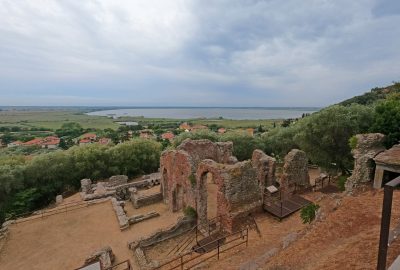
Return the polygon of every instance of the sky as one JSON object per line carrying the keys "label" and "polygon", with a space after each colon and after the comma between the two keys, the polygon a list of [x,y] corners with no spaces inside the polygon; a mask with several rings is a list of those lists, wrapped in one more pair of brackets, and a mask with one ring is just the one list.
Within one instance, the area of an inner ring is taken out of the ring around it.
{"label": "sky", "polygon": [[197,0],[84,0],[0,0],[0,106],[19,105],[144,106],[326,106],[365,92],[374,87],[387,85],[400,80],[400,0],[330,0],[264,0],[215,0],[211,1]]}

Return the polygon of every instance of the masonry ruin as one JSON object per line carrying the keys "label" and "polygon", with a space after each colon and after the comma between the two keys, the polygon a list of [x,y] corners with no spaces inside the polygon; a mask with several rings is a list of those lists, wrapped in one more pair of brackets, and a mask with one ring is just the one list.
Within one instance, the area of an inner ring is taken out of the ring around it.
{"label": "masonry ruin", "polygon": [[284,174],[280,181],[275,181],[275,159],[267,155],[260,150],[255,150],[251,160],[238,162],[232,153],[234,145],[230,142],[220,142],[214,143],[208,140],[194,140],[186,139],[177,149],[163,152],[160,160],[161,172],[161,189],[165,203],[169,206],[171,211],[180,211],[189,207],[196,211],[198,218],[198,224],[220,216],[224,230],[231,231],[239,225],[242,220],[252,213],[262,210],[265,189],[270,186],[280,186],[287,198],[295,191],[295,186],[304,187],[309,186],[308,167],[308,161],[304,152],[299,150],[292,150],[285,159]]}
{"label": "masonry ruin", "polygon": [[284,160],[283,173],[281,178],[279,182],[281,190],[281,197],[286,198],[290,196],[297,190],[306,188],[310,186],[308,170],[308,159],[305,152],[297,149],[293,149],[285,156]]}
{"label": "masonry ruin", "polygon": [[385,137],[382,133],[371,133],[369,134],[359,134],[355,136],[356,140],[356,145],[352,152],[355,160],[354,167],[352,174],[347,180],[345,185],[346,191],[350,192],[353,188],[360,184],[369,182],[374,179],[375,167],[375,163],[374,159],[377,154],[385,150],[383,144]]}

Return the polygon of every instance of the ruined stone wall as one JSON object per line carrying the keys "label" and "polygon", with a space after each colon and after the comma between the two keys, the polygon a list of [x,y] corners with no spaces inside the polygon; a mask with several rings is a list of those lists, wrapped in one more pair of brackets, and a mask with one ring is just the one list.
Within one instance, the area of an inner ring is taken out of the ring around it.
{"label": "ruined stone wall", "polygon": [[350,191],[359,183],[365,183],[370,181],[373,179],[375,166],[373,159],[376,155],[385,150],[383,143],[386,136],[380,133],[371,133],[369,134],[359,134],[355,136],[357,141],[356,147],[352,151],[355,160],[353,172],[346,182],[346,191]]}
{"label": "ruined stone wall", "polygon": [[296,188],[304,188],[310,185],[309,181],[308,166],[308,159],[305,152],[297,149],[293,149],[285,156],[283,169],[283,173],[280,180],[280,185],[283,197],[290,196],[294,192]]}
{"label": "ruined stone wall", "polygon": [[276,159],[267,155],[262,151],[257,149],[258,150],[254,150],[252,157],[252,164],[255,169],[257,172],[257,178],[259,182],[260,187],[263,192],[264,188],[275,184]]}
{"label": "ruined stone wall", "polygon": [[220,164],[210,160],[205,160],[200,163],[196,174],[197,182],[197,211],[199,222],[205,222],[207,219],[207,182],[205,175],[209,172],[213,174],[213,179],[218,186],[217,199],[217,216],[221,217],[221,221],[224,228],[230,232],[234,229],[237,218],[255,211],[261,210],[262,200],[262,195],[257,178],[257,174],[250,161],[245,161],[232,164]]}
{"label": "ruined stone wall", "polygon": [[205,139],[203,140],[195,140],[187,139],[180,144],[177,148],[177,150],[185,151],[191,158],[193,162],[192,166],[197,167],[200,162],[205,159],[210,159],[215,161],[219,163],[234,163],[238,160],[232,156],[233,148],[233,142],[217,142],[215,143]]}
{"label": "ruined stone wall", "polygon": [[162,153],[160,161],[161,171],[161,191],[163,194],[164,201],[172,211],[179,211],[188,206],[195,208],[196,207],[195,196],[195,189],[194,191],[195,183],[190,180],[194,178],[195,173],[192,158],[184,151],[177,151],[173,150],[171,151],[166,151]]}

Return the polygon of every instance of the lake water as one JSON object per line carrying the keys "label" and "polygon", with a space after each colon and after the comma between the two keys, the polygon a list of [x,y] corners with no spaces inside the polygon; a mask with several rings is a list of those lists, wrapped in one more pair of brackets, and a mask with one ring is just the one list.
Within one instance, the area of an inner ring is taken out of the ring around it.
{"label": "lake water", "polygon": [[121,109],[97,111],[88,113],[88,115],[104,116],[108,116],[116,118],[126,116],[131,116],[138,117],[142,116],[148,118],[164,118],[181,119],[204,118],[217,118],[222,117],[225,119],[229,119],[242,120],[246,119],[250,120],[255,119],[278,119],[297,118],[301,117],[303,113],[312,113],[318,111],[319,108],[300,107],[290,108],[286,107],[282,108],[277,107],[273,108],[206,108],[175,108],[171,107],[165,108],[152,108],[148,107],[146,108],[141,108]]}

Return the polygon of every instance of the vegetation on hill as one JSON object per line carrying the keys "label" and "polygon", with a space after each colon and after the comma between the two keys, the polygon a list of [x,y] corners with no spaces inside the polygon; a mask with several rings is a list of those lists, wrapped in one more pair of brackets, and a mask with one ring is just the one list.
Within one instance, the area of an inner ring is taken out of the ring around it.
{"label": "vegetation on hill", "polygon": [[161,146],[157,141],[136,139],[116,146],[107,146],[96,144],[78,147],[73,147],[68,150],[39,155],[30,160],[20,156],[0,157],[0,223],[7,216],[28,212],[47,205],[53,200],[57,194],[79,190],[81,178],[89,178],[99,180],[118,174],[123,174],[133,177],[145,173],[150,173],[158,170]]}
{"label": "vegetation on hill", "polygon": [[341,102],[339,105],[346,106],[348,106],[354,103],[362,105],[371,105],[381,100],[385,100],[386,98],[392,94],[396,93],[400,93],[400,82],[395,82],[391,85],[386,87],[378,87],[371,89],[371,91],[358,96],[356,96]]}
{"label": "vegetation on hill", "polygon": [[[243,130],[231,130],[222,135],[215,132],[222,125],[223,121],[234,121],[221,119],[209,120],[198,120],[197,124],[207,121],[209,130],[200,130],[196,132],[182,132],[177,129],[180,122],[169,120],[162,124],[162,119],[142,120],[138,126],[120,126],[117,130],[113,125],[112,119],[104,118],[99,119],[110,121],[103,130],[96,130],[98,134],[112,139],[116,146],[104,146],[96,144],[80,147],[75,146],[70,148],[71,139],[89,130],[81,121],[59,120],[53,131],[64,139],[63,144],[67,150],[40,154],[32,158],[21,154],[42,153],[38,148],[33,153],[23,149],[8,150],[0,154],[0,222],[8,215],[17,214],[33,210],[46,205],[53,200],[56,194],[78,190],[81,178],[103,179],[115,174],[124,174],[131,176],[152,172],[158,169],[161,150],[167,147],[177,147],[184,139],[208,139],[212,141],[232,141],[234,145],[234,155],[240,160],[250,159],[254,149],[261,149],[280,160],[292,149],[296,148],[304,150],[312,162],[330,171],[340,171],[344,173],[353,168],[353,160],[349,143],[349,139],[357,133],[380,132],[387,136],[386,146],[390,147],[400,141],[400,82],[384,88],[376,88],[365,94],[326,108],[310,115],[305,115],[300,119],[291,119],[279,124],[258,120],[254,137]],[[141,124],[145,124],[158,135],[167,130],[173,131],[177,135],[171,146],[169,140],[151,140],[129,139],[128,130],[138,137],[138,130],[142,129]],[[3,134],[10,135],[19,127],[7,127],[3,126]],[[20,123],[25,129],[33,123],[28,119],[26,123]],[[250,123],[240,122],[241,127]],[[252,126],[257,122],[250,122]]]}

